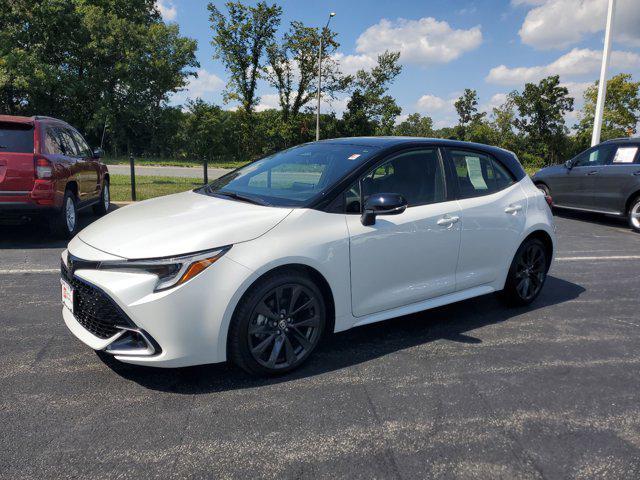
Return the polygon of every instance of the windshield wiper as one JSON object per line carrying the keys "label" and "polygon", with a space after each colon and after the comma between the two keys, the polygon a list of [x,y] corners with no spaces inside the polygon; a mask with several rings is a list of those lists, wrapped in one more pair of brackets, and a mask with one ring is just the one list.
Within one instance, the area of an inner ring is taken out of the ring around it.
{"label": "windshield wiper", "polygon": [[264,200],[260,198],[242,195],[235,192],[219,191],[215,191],[211,193],[215,195],[225,196],[236,200],[243,201],[250,203],[255,204],[266,206],[270,206],[270,204]]}

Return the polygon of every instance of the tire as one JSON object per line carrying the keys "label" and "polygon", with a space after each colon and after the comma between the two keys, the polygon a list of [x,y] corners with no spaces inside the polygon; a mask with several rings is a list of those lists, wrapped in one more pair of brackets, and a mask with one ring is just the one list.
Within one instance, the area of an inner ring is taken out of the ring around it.
{"label": "tire", "polygon": [[66,189],[61,210],[52,217],[49,221],[50,228],[52,232],[57,238],[70,239],[78,232],[78,219],[77,200],[72,190]]}
{"label": "tire", "polygon": [[323,335],[327,321],[327,311],[322,292],[314,282],[302,270],[290,269],[267,274],[256,282],[243,297],[236,308],[230,325],[228,340],[229,359],[236,365],[250,374],[260,376],[269,376],[283,374],[293,370],[303,364],[316,348]]}
{"label": "tire", "polygon": [[525,306],[531,304],[537,297],[540,293],[546,280],[549,261],[547,252],[544,244],[540,240],[533,238],[527,240],[521,245],[513,258],[505,284],[505,289],[501,292],[501,297],[509,306]]}
{"label": "tire", "polygon": [[636,232],[640,234],[640,195],[639,197],[634,198],[630,204],[627,215],[628,215],[628,222],[631,229]]}
{"label": "tire", "polygon": [[109,180],[105,179],[103,187],[100,194],[100,198],[99,203],[93,206],[93,211],[95,215],[99,216],[103,216],[108,212],[110,203],[110,189]]}
{"label": "tire", "polygon": [[550,196],[550,191],[548,187],[544,184],[536,184],[536,187],[540,190],[546,195],[544,196]]}

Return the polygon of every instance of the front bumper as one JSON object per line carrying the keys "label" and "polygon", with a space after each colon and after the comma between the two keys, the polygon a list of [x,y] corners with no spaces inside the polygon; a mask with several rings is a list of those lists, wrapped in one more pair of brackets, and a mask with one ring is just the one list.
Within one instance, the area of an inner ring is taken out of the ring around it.
{"label": "front bumper", "polygon": [[[75,317],[68,308],[63,307],[63,318],[70,331],[79,339],[91,348],[113,354],[120,361],[142,365],[165,367],[177,367],[226,361],[226,335],[229,321],[238,299],[238,288],[251,274],[250,270],[223,256],[213,265],[189,281],[175,288],[158,292],[153,291],[156,284],[156,275],[135,271],[112,271],[78,267],[73,273],[73,277],[99,290],[113,302],[126,318],[126,322],[116,322],[115,332],[94,330]],[[94,261],[107,260],[113,257],[83,243],[77,238],[70,243],[69,253],[81,258]]]}

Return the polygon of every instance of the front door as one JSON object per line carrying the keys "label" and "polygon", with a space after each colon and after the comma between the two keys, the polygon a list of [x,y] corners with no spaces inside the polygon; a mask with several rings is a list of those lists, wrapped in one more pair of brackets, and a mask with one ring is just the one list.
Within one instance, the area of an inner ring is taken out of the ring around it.
{"label": "front door", "polygon": [[359,214],[346,215],[350,239],[352,306],[353,315],[358,317],[411,304],[455,291],[455,273],[460,239],[459,212],[457,202],[449,197],[446,188],[443,160],[437,148],[421,148],[398,153],[375,168],[362,178],[354,188],[364,201],[369,195],[377,193],[399,193],[407,199],[408,207],[403,214],[391,216],[378,216],[374,225],[363,226]]}
{"label": "front door", "polygon": [[593,147],[577,156],[573,161],[573,167],[567,170],[565,184],[558,199],[553,193],[554,201],[559,206],[567,206],[585,209],[596,209],[597,198],[597,193],[595,189],[599,176],[615,150],[615,146],[606,144]]}

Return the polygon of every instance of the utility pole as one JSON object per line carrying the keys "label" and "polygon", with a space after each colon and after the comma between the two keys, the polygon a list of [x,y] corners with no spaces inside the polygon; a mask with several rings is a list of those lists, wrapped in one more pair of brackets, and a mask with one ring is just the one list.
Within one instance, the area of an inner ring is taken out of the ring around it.
{"label": "utility pole", "polygon": [[332,18],[336,15],[335,12],[331,12],[328,20],[323,30],[320,31],[319,51],[318,60],[318,78],[317,101],[316,130],[316,141],[320,140],[320,112],[321,90],[321,74],[322,52],[323,48],[322,39],[324,29],[328,28],[328,26]]}
{"label": "utility pole", "polygon": [[598,90],[598,94],[594,118],[594,123],[592,137],[591,146],[597,145],[600,141],[603,113],[606,96],[606,92],[607,72],[609,64],[610,52],[612,37],[611,33],[615,7],[615,0],[609,0],[604,43],[603,55]]}

